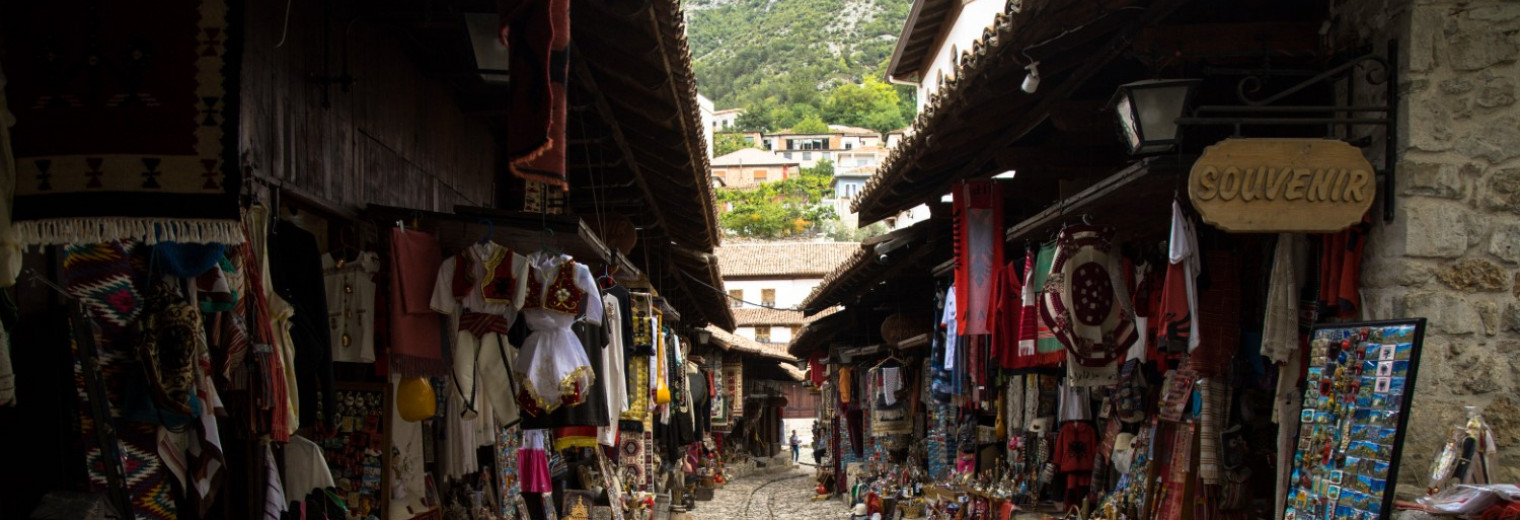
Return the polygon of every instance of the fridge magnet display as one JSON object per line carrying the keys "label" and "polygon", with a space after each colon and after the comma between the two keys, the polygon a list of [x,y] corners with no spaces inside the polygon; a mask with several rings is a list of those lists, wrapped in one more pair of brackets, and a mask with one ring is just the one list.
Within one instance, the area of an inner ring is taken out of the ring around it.
{"label": "fridge magnet display", "polygon": [[392,445],[386,418],[391,414],[390,385],[383,383],[359,383],[339,382],[336,386],[337,415],[337,429],[320,441],[330,470],[342,496],[351,509],[361,518],[372,515],[383,518],[390,494],[384,490],[390,489],[384,469],[390,465],[390,450],[383,448]]}
{"label": "fridge magnet display", "polygon": [[1381,520],[1391,517],[1398,470],[1426,322],[1422,319],[1317,325],[1311,334],[1310,351],[1311,366],[1307,371],[1299,434],[1289,485],[1284,520]]}

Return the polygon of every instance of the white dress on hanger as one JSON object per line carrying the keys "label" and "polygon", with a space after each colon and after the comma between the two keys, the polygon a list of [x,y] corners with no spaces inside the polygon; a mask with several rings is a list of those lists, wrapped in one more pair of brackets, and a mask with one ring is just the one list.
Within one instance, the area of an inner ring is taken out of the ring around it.
{"label": "white dress on hanger", "polygon": [[538,252],[528,256],[529,271],[526,296],[521,313],[531,331],[520,351],[515,364],[521,386],[518,399],[524,413],[539,415],[551,412],[562,405],[578,406],[589,393],[596,377],[581,342],[571,328],[578,316],[590,323],[601,325],[603,318],[603,304],[593,277],[588,268],[565,255]]}

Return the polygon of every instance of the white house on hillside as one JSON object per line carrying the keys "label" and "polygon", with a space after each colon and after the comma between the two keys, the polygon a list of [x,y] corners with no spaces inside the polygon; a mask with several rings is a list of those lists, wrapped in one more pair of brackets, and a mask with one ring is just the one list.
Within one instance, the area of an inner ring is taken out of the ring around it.
{"label": "white house on hillside", "polygon": [[791,341],[794,333],[807,323],[826,314],[821,313],[805,319],[800,311],[784,310],[796,308],[828,274],[860,248],[860,244],[853,242],[759,242],[724,245],[715,252],[738,326],[734,334],[764,343],[784,345]]}

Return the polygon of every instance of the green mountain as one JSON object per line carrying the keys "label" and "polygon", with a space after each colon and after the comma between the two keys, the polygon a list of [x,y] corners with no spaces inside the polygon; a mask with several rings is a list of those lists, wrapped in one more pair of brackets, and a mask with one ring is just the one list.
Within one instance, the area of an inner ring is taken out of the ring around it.
{"label": "green mountain", "polygon": [[[748,108],[758,120],[748,122],[776,131],[813,116],[822,116],[827,123],[855,124],[837,119],[855,119],[855,112],[838,108],[830,110],[830,94],[842,85],[858,84],[868,78],[881,80],[913,0],[684,0],[689,40],[700,91],[714,101],[717,109]],[[865,89],[894,91],[897,95],[891,100],[904,110],[902,125],[911,120],[914,103],[911,89],[903,87],[892,89]],[[852,101],[835,102],[831,105],[849,105]],[[858,91],[847,95],[860,96]]]}

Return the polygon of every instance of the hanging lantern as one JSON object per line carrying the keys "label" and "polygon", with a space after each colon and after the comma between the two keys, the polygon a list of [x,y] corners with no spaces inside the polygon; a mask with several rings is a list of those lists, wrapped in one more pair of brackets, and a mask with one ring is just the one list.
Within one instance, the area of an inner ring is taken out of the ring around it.
{"label": "hanging lantern", "polygon": [[1141,155],[1165,152],[1174,149],[1179,142],[1177,119],[1183,116],[1201,80],[1193,79],[1174,79],[1170,80],[1147,80],[1121,85],[1115,95],[1113,103],[1119,125],[1119,135],[1131,155]]}

